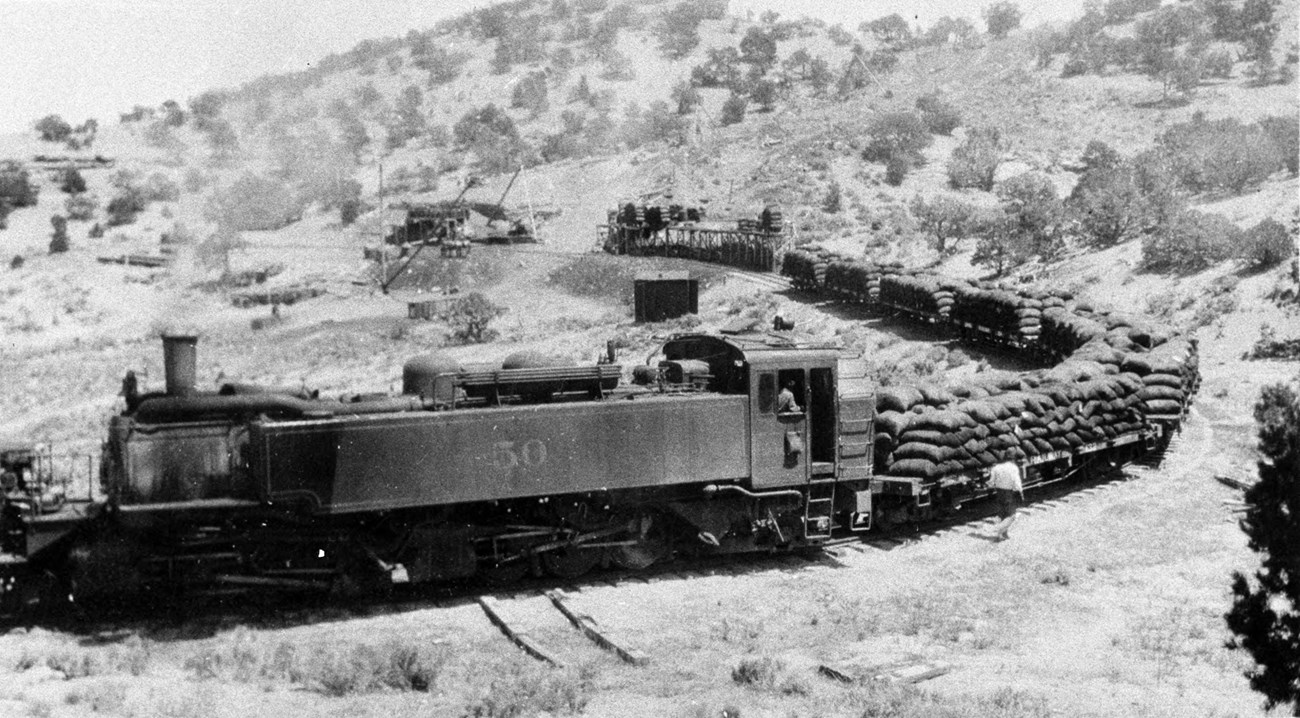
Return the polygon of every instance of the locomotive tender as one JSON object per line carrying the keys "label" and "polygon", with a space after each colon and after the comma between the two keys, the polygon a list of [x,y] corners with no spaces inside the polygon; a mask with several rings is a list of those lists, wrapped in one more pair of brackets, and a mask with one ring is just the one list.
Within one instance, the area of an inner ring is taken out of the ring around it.
{"label": "locomotive tender", "polygon": [[[402,397],[329,402],[299,392],[229,384],[216,394],[196,392],[196,337],[165,337],[167,391],[138,395],[130,375],[124,386],[128,409],[112,418],[100,465],[103,500],[75,502],[58,514],[20,519],[9,513],[5,548],[17,566],[58,579],[55,593],[81,600],[178,589],[215,594],[261,588],[366,591],[398,583],[467,578],[510,580],[532,570],[570,578],[601,564],[639,569],[675,552],[727,553],[816,545],[838,528],[867,528],[872,514],[873,395],[841,392],[837,350],[799,345],[774,337],[680,335],[666,342],[659,363],[635,368],[636,383],[622,387],[620,366],[532,367],[469,371],[429,358],[407,362]],[[780,410],[778,398],[782,387],[792,389],[797,410]]]}

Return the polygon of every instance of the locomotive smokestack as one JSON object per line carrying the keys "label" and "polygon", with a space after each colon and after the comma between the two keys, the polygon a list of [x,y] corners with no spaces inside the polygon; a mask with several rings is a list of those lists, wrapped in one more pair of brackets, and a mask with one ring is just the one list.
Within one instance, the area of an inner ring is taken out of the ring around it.
{"label": "locomotive smokestack", "polygon": [[164,364],[167,394],[173,396],[184,396],[196,393],[196,347],[199,336],[190,334],[164,334],[162,338],[164,351]]}

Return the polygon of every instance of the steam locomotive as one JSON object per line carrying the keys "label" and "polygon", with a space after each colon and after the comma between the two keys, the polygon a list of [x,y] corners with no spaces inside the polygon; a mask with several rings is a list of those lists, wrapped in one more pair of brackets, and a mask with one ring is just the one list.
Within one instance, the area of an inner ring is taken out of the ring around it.
{"label": "steam locomotive", "polygon": [[873,396],[841,390],[836,350],[772,338],[693,334],[674,337],[663,345],[658,363],[635,367],[628,386],[617,363],[562,368],[524,359],[496,369],[468,370],[435,357],[418,358],[403,367],[403,395],[354,401],[323,400],[298,391],[229,384],[212,394],[196,391],[196,336],[164,337],[166,391],[140,394],[131,374],[123,384],[128,408],[111,420],[100,466],[103,500],[70,502],[61,512],[37,516],[5,512],[3,533],[10,572],[45,577],[44,593],[90,602],[178,590],[217,595],[257,589],[354,593],[448,579],[512,580],[531,571],[572,578],[602,564],[641,569],[675,552],[723,553],[787,549],[825,542],[836,529],[868,529],[872,513]]}

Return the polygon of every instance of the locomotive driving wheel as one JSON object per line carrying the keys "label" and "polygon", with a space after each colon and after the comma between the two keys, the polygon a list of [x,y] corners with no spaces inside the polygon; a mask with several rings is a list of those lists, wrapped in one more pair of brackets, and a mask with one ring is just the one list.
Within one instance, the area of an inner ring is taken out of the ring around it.
{"label": "locomotive driving wheel", "polygon": [[632,517],[628,523],[630,536],[636,543],[614,546],[610,552],[610,561],[617,567],[628,570],[642,570],[667,557],[671,552],[669,537],[664,517],[658,513],[646,512]]}
{"label": "locomotive driving wheel", "polygon": [[[603,553],[602,549],[585,547],[579,543],[572,543],[540,552],[541,567],[550,575],[567,579],[577,578],[599,565]],[[555,502],[551,508],[555,523],[566,528],[570,538],[592,531],[602,531],[610,527],[608,507],[579,500],[571,502]]]}

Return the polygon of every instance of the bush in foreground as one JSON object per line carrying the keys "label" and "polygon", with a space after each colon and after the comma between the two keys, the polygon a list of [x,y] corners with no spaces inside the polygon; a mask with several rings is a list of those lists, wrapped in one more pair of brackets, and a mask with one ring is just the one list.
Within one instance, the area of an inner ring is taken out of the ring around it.
{"label": "bush in foreground", "polygon": [[1246,673],[1252,688],[1263,695],[1269,708],[1287,703],[1300,712],[1300,622],[1300,572],[1295,570],[1300,558],[1300,462],[1300,395],[1291,387],[1280,383],[1265,387],[1253,411],[1258,426],[1259,448],[1264,458],[1258,465],[1259,480],[1245,492],[1246,512],[1240,524],[1251,549],[1258,553],[1262,564],[1251,580],[1238,571],[1232,577],[1233,606],[1224,618],[1234,635],[1227,646],[1247,651],[1256,665]]}

